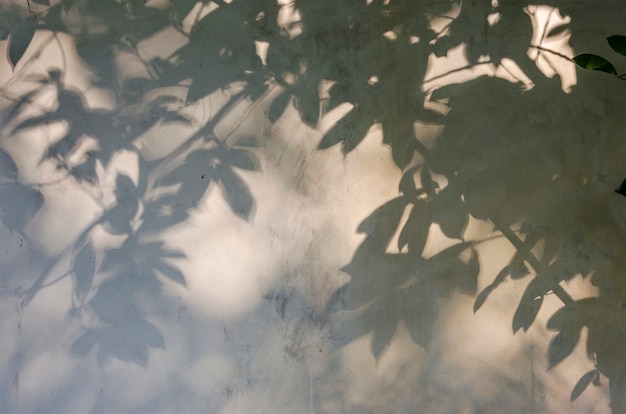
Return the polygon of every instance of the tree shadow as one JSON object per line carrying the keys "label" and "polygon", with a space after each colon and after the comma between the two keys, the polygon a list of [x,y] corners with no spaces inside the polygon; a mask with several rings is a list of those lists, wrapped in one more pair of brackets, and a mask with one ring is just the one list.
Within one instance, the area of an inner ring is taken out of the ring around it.
{"label": "tree shadow", "polygon": [[[588,102],[589,92],[562,93],[562,79],[547,79],[527,51],[534,33],[529,17],[533,12],[516,4],[481,1],[462,6],[455,17],[456,1],[417,5],[410,1],[328,2],[301,0],[286,4],[268,0],[223,2],[174,1],[163,9],[138,1],[88,1],[82,6],[66,0],[36,11],[36,20],[18,19],[0,33],[8,39],[8,62],[15,68],[14,78],[31,86],[17,94],[2,118],[7,147],[36,130],[61,131],[44,150],[38,163],[53,166],[59,179],[73,180],[93,194],[103,188],[114,157],[126,150],[137,155],[137,177],[115,172],[110,204],[101,200],[101,213],[20,293],[25,306],[45,287],[61,259],[72,258],[64,277],[72,277],[73,295],[69,315],[89,322],[71,347],[72,354],[85,355],[94,347],[100,365],[110,357],[147,366],[149,349],[166,347],[161,331],[139,309],[145,295],[158,299],[164,282],[185,285],[185,277],[172,261],[185,255],[153,239],[163,232],[184,222],[215,187],[235,216],[251,221],[255,210],[254,193],[239,173],[261,170],[254,143],[232,142],[217,127],[248,116],[239,112],[241,103],[259,101],[272,88],[280,89],[268,107],[268,120],[277,123],[292,103],[305,123],[315,127],[347,107],[347,113],[324,130],[318,149],[339,146],[346,157],[365,139],[373,125],[380,125],[396,166],[400,169],[399,196],[378,208],[356,230],[366,237],[343,270],[352,279],[332,297],[321,320],[337,312],[357,312],[357,317],[337,327],[333,337],[342,346],[372,331],[371,352],[379,359],[402,321],[414,342],[428,349],[441,299],[456,293],[476,294],[475,312],[505,280],[529,280],[512,319],[513,333],[531,328],[547,295],[554,294],[565,304],[548,322],[548,328],[557,331],[548,350],[548,369],[570,356],[584,326],[589,330],[587,348],[597,368],[582,377],[571,394],[573,400],[602,373],[610,379],[614,411],[625,405],[618,391],[626,384],[623,353],[614,345],[623,341],[623,310],[623,242],[615,230],[621,225],[614,209],[623,208],[614,178],[624,170],[610,154],[623,148],[603,126],[619,99],[603,108]],[[36,187],[22,184],[9,150],[0,152],[0,219],[9,230],[20,232],[46,201]],[[516,253],[488,286],[476,293],[481,265],[475,246],[484,240],[466,238],[467,223],[474,219],[492,222],[498,234],[514,245]],[[470,68],[489,64],[507,73],[508,81],[488,76],[427,91],[423,88],[432,58],[448,56],[461,46]],[[68,62],[60,34],[71,37],[78,57],[92,70],[90,86],[111,92],[113,105],[98,109],[66,78]],[[144,157],[135,144],[151,130],[163,125],[185,127],[181,145],[158,159]],[[63,67],[29,72],[29,65],[54,44],[59,45]],[[566,291],[569,282],[579,277],[590,279],[600,292],[597,298],[572,296]],[[117,248],[103,249],[93,241],[95,229],[124,239]],[[181,38],[160,55],[147,52],[167,30]],[[437,229],[452,244],[434,255],[424,250]],[[417,125],[444,126],[434,145],[417,133]],[[582,9],[556,3],[575,25],[584,20]],[[195,119],[189,107],[220,103],[210,114]],[[450,21],[439,31],[434,29],[433,16]],[[542,35],[542,39],[564,33],[563,24]],[[39,105],[51,93],[54,97],[52,107]],[[52,35],[37,42],[37,35],[49,31]],[[142,68],[135,72],[121,57]],[[553,56],[540,44],[530,47]]]}
{"label": "tree shadow", "polygon": [[[520,33],[506,29],[527,27],[528,39],[533,35],[524,10],[487,5],[483,8],[463,8],[445,35],[436,42],[438,56],[462,43],[468,45],[465,54],[471,65],[479,65],[486,55],[497,66],[506,58],[516,62],[535,87],[528,93],[509,81],[487,78],[435,90],[430,100],[444,102],[450,112],[419,117],[422,95],[410,91],[410,85],[419,84],[425,73],[414,65],[433,51],[428,47],[421,53],[407,45],[401,54],[396,52],[402,35],[430,39],[434,37],[424,25],[420,31],[383,32],[395,42],[382,48],[393,56],[377,53],[379,66],[355,63],[350,82],[360,78],[361,84],[354,93],[338,69],[327,101],[348,102],[354,107],[323,135],[320,149],[341,143],[346,154],[362,140],[373,123],[382,123],[384,142],[390,145],[396,165],[405,171],[399,187],[403,197],[388,202],[364,221],[358,231],[367,235],[345,270],[352,278],[331,302],[331,307],[361,312],[336,333],[340,342],[347,342],[373,331],[372,351],[377,358],[392,339],[398,322],[404,319],[414,341],[424,347],[431,336],[430,327],[436,317],[436,298],[457,290],[472,294],[480,268],[475,254],[457,263],[459,254],[473,245],[464,241],[440,254],[450,253],[434,270],[422,253],[435,222],[447,238],[462,239],[469,216],[494,223],[496,230],[513,244],[517,251],[510,262],[478,296],[474,310],[478,310],[493,290],[508,279],[530,279],[512,320],[513,332],[530,329],[547,294],[555,294],[567,308],[580,308],[579,301],[566,292],[567,283],[576,277],[591,278],[591,283],[601,290],[594,303],[606,302],[602,309],[617,308],[623,301],[616,293],[624,263],[618,253],[609,253],[603,243],[622,245],[619,233],[599,229],[609,223],[618,228],[620,221],[604,204],[618,205],[622,200],[612,192],[621,183],[622,164],[602,164],[603,157],[615,161],[603,148],[621,152],[622,144],[614,140],[614,132],[599,127],[609,115],[606,110],[593,110],[585,93],[565,95],[559,79],[547,80],[527,55],[528,45],[519,41]],[[621,342],[622,321],[613,310],[594,320],[593,325],[604,325],[591,329],[588,350],[593,362],[604,360],[604,373],[612,382],[612,408],[619,413],[623,404],[616,390],[623,386],[620,371],[625,356],[611,349]],[[570,355],[580,338],[581,323],[566,327],[549,324],[549,328],[559,330],[548,348],[548,368],[552,368]],[[444,122],[445,129],[432,149],[413,134],[413,123]],[[583,377],[571,393],[574,400],[588,384],[597,382],[597,370]],[[406,254],[388,254],[389,243],[398,231],[398,250],[408,247]],[[593,337],[600,331],[617,341],[600,347]],[[312,123],[318,113],[305,110],[315,106],[297,103],[304,117]],[[485,32],[489,14],[497,12],[500,22]],[[435,270],[448,266],[455,277],[446,279]],[[400,91],[384,81],[387,74],[404,88]],[[394,68],[411,68],[410,75],[405,77]],[[563,26],[559,26],[544,37],[562,34]],[[389,22],[405,25],[414,28],[401,18]],[[493,117],[487,125],[482,115],[487,112]],[[403,216],[408,205],[411,210],[405,222]],[[410,291],[417,286],[423,288],[417,294]],[[406,59],[398,66],[396,55]],[[384,321],[374,315],[386,314]],[[362,46],[354,55],[365,52]],[[599,271],[605,265],[612,270]],[[394,16],[392,9],[385,16]]]}
{"label": "tree shadow", "polygon": [[[377,357],[390,342],[399,320],[414,320],[406,325],[415,342],[426,348],[432,335],[432,325],[436,319],[436,298],[457,291],[474,294],[480,266],[475,254],[461,262],[458,255],[482,240],[461,242],[426,260],[423,250],[436,222],[446,238],[463,239],[468,216],[492,222],[497,232],[515,246],[516,252],[509,262],[477,296],[474,310],[478,311],[492,293],[507,280],[529,280],[512,320],[513,333],[531,328],[547,295],[554,294],[566,305],[548,321],[547,328],[557,332],[547,349],[548,369],[555,367],[572,353],[580,340],[582,327],[588,328],[587,351],[596,368],[581,378],[572,391],[570,399],[575,400],[589,384],[599,385],[599,373],[606,375],[611,383],[612,408],[619,413],[623,404],[618,390],[623,387],[622,369],[626,355],[618,345],[623,339],[623,292],[621,278],[624,266],[620,252],[625,247],[619,231],[620,221],[611,208],[624,208],[625,202],[613,191],[620,179],[611,178],[622,172],[622,164],[609,165],[597,161],[610,159],[604,148],[620,151],[624,144],[615,141],[610,131],[597,131],[607,114],[594,114],[585,103],[587,95],[564,95],[553,80],[540,83],[534,91],[523,93],[508,81],[481,78],[468,84],[443,88],[433,93],[433,100],[446,99],[451,110],[446,116],[446,126],[432,149],[422,153],[423,165],[407,169],[400,186],[403,196],[383,206],[362,224],[358,231],[364,231],[368,223],[376,223],[344,270],[353,277],[337,296],[343,309],[361,310],[356,319],[362,323],[349,322],[347,332],[337,334],[349,341],[373,331],[372,350]],[[599,296],[576,299],[567,292],[568,283],[577,277],[588,278],[599,290]],[[390,241],[398,231],[398,250],[407,246],[406,252],[394,255],[387,253]],[[447,185],[439,190],[430,173],[446,177]],[[494,118],[486,125],[480,114],[490,113]],[[413,204],[407,220],[403,219],[404,207]],[[386,315],[385,321],[371,315]],[[437,267],[429,263],[441,259]]]}
{"label": "tree shadow", "polygon": [[17,167],[11,156],[5,151],[0,149],[0,166],[1,170],[0,174],[0,220],[7,229],[23,234],[24,227],[43,205],[44,201],[42,194],[33,186],[25,185],[19,181]]}
{"label": "tree shadow", "polygon": [[[422,347],[427,347],[432,336],[432,326],[437,316],[437,302],[439,297],[449,297],[454,290],[470,294],[475,292],[479,267],[477,255],[471,248],[473,243],[460,242],[428,258],[424,258],[421,254],[426,243],[427,233],[432,222],[425,221],[419,204],[413,206],[408,220],[399,239],[399,245],[408,244],[409,254],[389,254],[387,249],[397,229],[401,216],[408,204],[401,198],[397,198],[380,207],[360,225],[359,232],[365,233],[366,239],[358,248],[350,263],[342,270],[351,276],[350,282],[337,292],[330,305],[338,310],[360,310],[357,320],[350,320],[338,327],[336,333],[341,343],[347,343],[373,330],[372,351],[377,358],[390,342],[399,322],[404,321],[413,340]],[[470,256],[463,260],[458,257],[468,251]]]}
{"label": "tree shadow", "polygon": [[[100,366],[110,357],[147,366],[149,349],[166,347],[160,329],[145,318],[141,305],[148,297],[159,298],[164,284],[173,282],[185,286],[185,275],[168,259],[182,259],[185,255],[153,239],[161,232],[184,221],[212,188],[218,187],[233,214],[245,220],[253,218],[255,200],[250,189],[235,170],[258,171],[260,164],[251,147],[243,141],[232,145],[215,133],[215,128],[245,99],[258,99],[267,87],[265,78],[248,74],[248,70],[261,69],[254,47],[253,31],[245,29],[252,10],[241,1],[231,7],[227,5],[195,22],[190,33],[184,32],[185,19],[195,6],[196,2],[176,2],[168,11],[145,6],[145,2],[87,2],[82,6],[64,0],[36,14],[36,21],[17,21],[7,27],[8,57],[16,71],[3,92],[12,102],[3,112],[3,134],[9,147],[16,141],[25,140],[34,132],[48,134],[50,143],[45,145],[37,165],[52,171],[53,182],[69,181],[97,199],[101,209],[98,216],[59,253],[49,258],[41,273],[35,278],[25,278],[17,290],[24,307],[43,289],[67,277],[72,279],[73,293],[68,316],[83,327],[84,333],[72,344],[71,353],[82,356],[94,347]],[[8,153],[3,151],[2,165],[5,176],[0,203],[3,223],[11,230],[22,232],[28,218],[43,207],[44,199],[37,190],[19,182],[17,168]],[[178,126],[188,135],[176,149],[160,159],[145,158],[137,146],[137,140],[156,128]],[[171,28],[185,34],[187,44],[166,60],[155,58],[145,62],[141,50],[142,44],[164,30]],[[112,94],[113,105],[99,107],[68,78],[70,64],[90,70],[90,87]],[[194,120],[185,107],[214,93],[228,98],[209,119]],[[125,152],[137,154],[136,176],[130,176],[114,168],[116,157]],[[56,46],[60,65],[47,68],[43,73],[34,67],[41,54]],[[129,76],[123,63],[115,59],[124,54],[145,67],[141,77]],[[101,231],[124,240],[117,248],[102,249],[95,234]],[[69,256],[69,268],[58,277],[58,269]],[[28,86],[27,92],[13,92],[12,85]],[[182,87],[190,90],[185,99],[176,91]],[[61,35],[70,35],[74,41],[67,43]],[[52,33],[48,38],[41,38],[47,29]],[[83,63],[71,59],[75,53]],[[236,36],[216,36],[228,32]]]}

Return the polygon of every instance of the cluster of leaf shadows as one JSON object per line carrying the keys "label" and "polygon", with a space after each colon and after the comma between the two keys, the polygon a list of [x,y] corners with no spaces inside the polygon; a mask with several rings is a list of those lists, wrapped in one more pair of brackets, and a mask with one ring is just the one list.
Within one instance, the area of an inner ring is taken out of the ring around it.
{"label": "cluster of leaf shadows", "polygon": [[[429,16],[444,15],[455,2],[371,1],[332,2],[305,0],[284,4],[269,0],[214,1],[215,10],[197,19],[188,33],[183,22],[195,8],[197,1],[175,0],[162,10],[140,0],[65,0],[53,4],[32,0],[36,20],[18,8],[2,20],[10,61],[18,71],[29,63],[21,60],[36,31],[49,31],[49,45],[60,32],[73,36],[79,56],[96,71],[95,85],[115,93],[115,109],[95,110],[86,107],[82,94],[65,85],[63,68],[33,80],[31,90],[17,98],[1,123],[9,146],[11,136],[57,123],[65,131],[44,153],[40,162],[55,162],[58,170],[87,188],[99,187],[99,171],[121,150],[136,152],[133,140],[154,126],[181,122],[198,128],[173,154],[155,161],[139,157],[139,178],[117,175],[114,203],[44,270],[23,294],[26,304],[46,283],[60,256],[71,254],[74,291],[71,315],[92,312],[99,319],[72,344],[72,353],[85,354],[95,347],[100,364],[110,357],[146,365],[149,348],[165,346],[159,328],[144,319],[140,305],[147,295],[158,297],[164,279],[185,285],[185,277],[171,261],[184,256],[154,239],[155,234],[185,221],[212,188],[218,188],[234,214],[247,220],[254,211],[254,196],[237,171],[260,170],[254,147],[262,137],[233,143],[215,133],[216,128],[240,102],[262,99],[271,86],[281,89],[267,110],[270,121],[276,122],[292,104],[305,122],[314,127],[326,113],[347,102],[352,109],[324,134],[318,146],[323,149],[339,145],[346,156],[360,144],[374,124],[380,125],[397,167],[402,171],[398,197],[377,208],[357,229],[366,237],[343,270],[352,277],[329,302],[328,311],[361,310],[356,320],[339,328],[335,334],[343,344],[372,331],[372,352],[379,359],[402,321],[415,342],[428,348],[440,300],[458,292],[477,295],[476,312],[497,287],[509,280],[529,279],[513,316],[512,331],[527,330],[533,323],[547,295],[555,294],[565,305],[549,319],[548,328],[556,332],[548,350],[549,368],[564,360],[578,343],[584,326],[588,331],[586,348],[596,367],[581,378],[570,395],[574,400],[590,384],[600,384],[600,372],[610,379],[613,412],[625,412],[626,358],[620,346],[626,339],[623,302],[624,239],[607,246],[615,231],[608,208],[597,205],[595,189],[604,185],[596,156],[604,134],[600,127],[606,114],[585,106],[585,96],[563,94],[558,79],[546,79],[526,53],[533,30],[521,4],[462,1],[460,14],[439,34],[430,28]],[[537,87],[525,93],[514,83],[487,77],[438,89],[429,99],[449,107],[445,115],[425,106],[424,84],[429,56],[443,56],[463,44],[470,65],[484,64],[484,55],[497,67],[505,57],[515,62]],[[37,190],[19,183],[16,167],[7,152],[3,152],[0,208],[4,225],[18,232],[44,202]],[[477,292],[480,259],[476,241],[463,238],[471,217],[493,223],[494,235],[508,239],[517,250],[488,286]],[[147,76],[118,79],[115,54],[122,52],[139,56],[138,44],[169,26],[187,38],[187,44],[168,57],[144,61]],[[229,96],[209,120],[199,122],[185,114],[184,106],[226,89]],[[98,253],[89,237],[96,227],[127,238],[119,248]],[[567,282],[577,277],[590,277],[600,296],[576,300],[566,292]],[[425,254],[426,244],[436,229],[455,243],[435,255]],[[445,125],[436,144],[426,144],[416,133],[416,124]],[[56,106],[32,116],[32,107],[41,93],[56,93]],[[70,157],[86,135],[99,144],[77,162]],[[579,10],[557,1],[553,4],[572,17],[571,28],[585,17]],[[172,86],[188,88],[185,100],[165,92]],[[269,44],[265,60],[256,54],[259,42]],[[486,25],[489,14],[501,13],[497,24]],[[298,18],[278,24],[288,11]],[[28,207],[15,210],[16,200]],[[389,245],[397,239],[397,254]]]}
{"label": "cluster of leaf shadows", "polygon": [[[71,267],[63,276],[72,277],[74,291],[69,315],[84,326],[85,333],[72,344],[72,353],[85,354],[95,348],[99,365],[110,357],[146,365],[150,348],[165,347],[160,330],[146,319],[140,304],[159,297],[163,283],[167,281],[185,285],[185,277],[172,261],[185,256],[155,239],[159,232],[185,221],[211,189],[218,188],[235,215],[247,220],[254,211],[254,197],[236,170],[259,170],[259,163],[252,150],[256,143],[253,138],[230,144],[214,134],[214,127],[257,86],[252,84],[233,94],[225,105],[176,151],[164,160],[146,160],[139,152],[134,140],[155,126],[171,124],[191,125],[196,121],[183,111],[186,104],[240,79],[217,76],[220,82],[208,83],[220,72],[241,74],[253,65],[254,51],[240,51],[238,43],[227,45],[235,54],[246,53],[247,63],[239,66],[225,57],[220,38],[211,46],[203,39],[189,35],[193,45],[207,47],[211,50],[180,49],[172,59],[180,63],[175,67],[166,68],[167,61],[146,62],[150,76],[118,80],[114,58],[116,52],[131,50],[137,56],[137,43],[170,25],[179,26],[195,4],[180,2],[168,12],[146,7],[142,1],[122,4],[114,1],[68,2],[64,1],[8,30],[8,58],[15,69],[14,78],[31,84],[31,90],[18,96],[4,92],[14,102],[3,115],[3,134],[9,147],[12,141],[33,131],[56,129],[51,143],[40,156],[39,164],[56,169],[54,184],[67,178],[78,183],[101,204],[102,212],[73,242],[53,258],[22,294],[23,304],[28,304],[39,291],[52,282],[51,277],[65,257],[71,257]],[[87,106],[84,94],[65,83],[65,69],[52,68],[44,75],[30,75],[28,68],[47,47],[55,47],[61,34],[72,34],[78,54],[97,73],[92,85],[113,91],[116,105],[113,109],[94,109]],[[43,205],[42,184],[27,186],[18,182],[16,165],[7,152],[3,151],[2,221],[8,229],[21,232],[29,217],[34,215]],[[128,150],[138,155],[138,177],[132,178],[119,172],[115,178],[113,203],[105,203],[102,198],[103,174],[116,155]],[[98,252],[92,240],[95,229],[126,238],[119,248]],[[184,98],[163,91],[185,79],[193,79],[189,88],[201,95]],[[48,29],[52,32],[38,47],[31,58],[22,60],[36,33]],[[92,34],[88,25],[77,30],[71,18],[80,18],[84,25],[103,24],[112,31],[120,30],[118,37],[109,32]],[[229,32],[233,23],[218,17],[213,34]],[[41,105],[41,96],[55,95],[53,107]],[[237,16],[244,22],[249,19],[236,10],[215,13]],[[207,60],[205,67],[216,71],[195,72]],[[195,79],[204,80],[199,87]],[[87,142],[89,149],[81,152]]]}

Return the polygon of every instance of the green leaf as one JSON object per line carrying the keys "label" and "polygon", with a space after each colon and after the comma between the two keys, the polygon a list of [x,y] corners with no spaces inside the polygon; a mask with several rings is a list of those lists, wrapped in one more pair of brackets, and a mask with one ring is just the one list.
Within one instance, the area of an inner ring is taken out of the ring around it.
{"label": "green leaf", "polygon": [[585,374],[580,378],[576,384],[573,389],[570,397],[570,401],[576,400],[589,385],[591,382],[596,380],[596,378],[599,378],[599,374],[598,370],[594,369]]}
{"label": "green leaf", "polygon": [[614,35],[609,37],[608,36],[607,40],[611,48],[618,53],[624,56],[626,56],[626,36],[616,35]]}
{"label": "green leaf", "polygon": [[575,63],[582,67],[586,69],[600,71],[615,75],[617,74],[615,67],[607,60],[603,57],[591,54],[582,54],[575,57],[574,58]]}

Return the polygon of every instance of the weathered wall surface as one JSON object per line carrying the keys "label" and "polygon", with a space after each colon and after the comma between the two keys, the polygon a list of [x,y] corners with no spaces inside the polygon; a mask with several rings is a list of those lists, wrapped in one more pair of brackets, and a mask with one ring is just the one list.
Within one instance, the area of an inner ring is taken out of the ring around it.
{"label": "weathered wall surface", "polygon": [[[420,6],[399,1],[327,2],[150,2],[31,2],[35,22],[22,2],[3,2],[1,51],[0,224],[0,411],[4,413],[504,413],[625,412],[618,390],[626,388],[623,347],[626,198],[614,192],[626,175],[624,127],[625,84],[609,74],[581,71],[567,58],[585,52],[610,57],[622,74],[626,61],[605,45],[605,36],[626,31],[626,12],[621,2],[574,2],[531,5],[518,1],[431,2]],[[263,35],[247,33],[255,21]]]}

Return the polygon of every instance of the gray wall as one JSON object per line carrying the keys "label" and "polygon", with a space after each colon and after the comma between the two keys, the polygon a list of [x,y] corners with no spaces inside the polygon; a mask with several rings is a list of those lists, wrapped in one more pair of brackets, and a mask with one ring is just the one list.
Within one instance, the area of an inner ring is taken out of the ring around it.
{"label": "gray wall", "polygon": [[0,332],[0,412],[7,413],[588,413],[626,412],[624,338],[626,198],[614,191],[626,176],[624,128],[625,84],[610,74],[581,70],[568,57],[594,52],[611,59],[620,74],[626,71],[626,59],[610,49],[605,37],[626,32],[626,10],[619,1],[557,1],[539,6],[517,1],[410,2],[242,1],[207,3],[187,1],[30,1],[0,2],[0,106]]}

